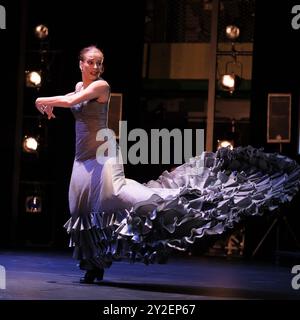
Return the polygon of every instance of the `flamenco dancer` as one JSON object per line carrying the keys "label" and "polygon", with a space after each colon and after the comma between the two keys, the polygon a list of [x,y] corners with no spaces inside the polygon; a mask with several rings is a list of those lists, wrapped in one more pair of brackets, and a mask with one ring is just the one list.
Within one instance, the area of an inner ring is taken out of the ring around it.
{"label": "flamenco dancer", "polygon": [[281,155],[268,153],[251,147],[242,147],[231,150],[223,148],[214,153],[204,151],[200,157],[202,168],[196,167],[197,161],[191,161],[180,166],[171,172],[165,172],[156,180],[152,180],[144,185],[125,177],[122,163],[113,157],[102,157],[96,152],[104,141],[96,141],[97,132],[102,129],[106,129],[110,95],[110,86],[102,77],[104,56],[101,50],[94,46],[89,46],[81,50],[79,57],[79,65],[82,75],[82,80],[76,84],[74,92],[61,96],[41,97],[36,100],[36,107],[42,114],[46,113],[49,119],[54,118],[53,110],[57,107],[70,108],[76,120],[76,150],[69,190],[69,205],[71,217],[64,226],[70,235],[70,246],[74,247],[74,257],[80,261],[80,268],[86,272],[80,281],[84,283],[92,283],[103,279],[104,269],[109,267],[116,256],[124,256],[147,263],[156,261],[165,255],[170,249],[185,250],[199,238],[209,235],[221,234],[229,228],[233,228],[247,216],[259,215],[271,211],[292,199],[299,189],[300,167],[295,161]]}

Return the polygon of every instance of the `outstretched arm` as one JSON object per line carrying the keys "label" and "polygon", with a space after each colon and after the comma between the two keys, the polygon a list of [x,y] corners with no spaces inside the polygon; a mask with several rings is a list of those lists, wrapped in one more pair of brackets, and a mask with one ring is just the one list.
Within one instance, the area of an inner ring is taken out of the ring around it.
{"label": "outstretched arm", "polygon": [[[76,90],[74,94],[68,94],[60,96],[43,97],[37,98],[35,104],[40,112],[46,112],[45,106],[50,107],[62,107],[69,108],[74,105],[83,101],[95,99],[102,103],[106,103],[109,98],[109,92],[110,94],[109,86],[106,81],[102,80],[98,80],[93,82],[85,88],[83,88],[79,91]],[[78,83],[76,87],[77,90]],[[49,118],[49,113],[47,117]]]}

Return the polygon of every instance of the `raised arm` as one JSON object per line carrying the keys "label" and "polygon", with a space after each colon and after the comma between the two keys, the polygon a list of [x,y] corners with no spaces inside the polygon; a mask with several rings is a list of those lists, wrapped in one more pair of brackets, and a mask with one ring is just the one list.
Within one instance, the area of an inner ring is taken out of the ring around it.
{"label": "raised arm", "polygon": [[81,85],[81,89],[79,89],[80,83],[77,83],[75,93],[58,96],[44,97],[37,98],[35,103],[37,108],[41,111],[42,106],[55,107],[62,107],[69,108],[76,104],[87,100],[91,100],[95,99],[102,103],[106,103],[108,101],[110,92],[109,87],[106,81],[102,80],[98,80],[93,82],[85,88]]}

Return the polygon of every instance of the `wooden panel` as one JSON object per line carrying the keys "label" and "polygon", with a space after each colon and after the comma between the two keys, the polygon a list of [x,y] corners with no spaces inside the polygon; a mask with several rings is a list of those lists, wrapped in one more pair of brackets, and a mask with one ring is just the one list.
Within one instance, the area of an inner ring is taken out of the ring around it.
{"label": "wooden panel", "polygon": [[268,103],[267,126],[267,143],[290,143],[291,137],[291,94],[270,93],[268,96]]}
{"label": "wooden panel", "polygon": [[119,129],[119,123],[122,119],[122,93],[112,93],[110,99],[108,115],[108,127],[114,131],[117,139],[119,139],[119,134],[120,136]]}

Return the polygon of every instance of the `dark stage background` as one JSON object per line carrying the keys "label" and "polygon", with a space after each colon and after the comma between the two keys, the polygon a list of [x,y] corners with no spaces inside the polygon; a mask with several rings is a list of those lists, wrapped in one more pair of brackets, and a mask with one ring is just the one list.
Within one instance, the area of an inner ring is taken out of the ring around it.
{"label": "dark stage background", "polygon": [[[23,104],[23,129],[36,127],[36,123],[29,117],[37,115],[33,104],[37,96],[63,94],[73,91],[75,85],[81,78],[78,65],[78,54],[81,48],[95,43],[103,49],[105,57],[105,78],[110,84],[113,92],[123,92],[123,117],[128,120],[128,126],[138,127],[139,115],[141,111],[138,107],[143,51],[144,1],[92,1],[88,3],[74,4],[61,1],[2,1],[1,5],[5,6],[7,14],[7,23],[6,30],[1,30],[0,36],[1,48],[1,102],[2,116],[1,135],[5,140],[2,152],[3,170],[2,174],[3,192],[1,197],[3,205],[0,238],[0,244],[10,245],[12,228],[18,231],[16,237],[23,241],[28,235],[25,229],[32,225],[20,210],[19,217],[11,218],[12,202],[12,178],[14,169],[16,120],[18,105]],[[50,182],[42,192],[51,193],[52,204],[46,215],[56,215],[43,223],[36,223],[36,229],[42,225],[46,229],[36,232],[33,242],[39,238],[42,243],[49,235],[50,224],[54,223],[55,238],[60,242],[60,238],[64,236],[63,224],[69,217],[67,202],[67,190],[71,172],[74,152],[74,124],[72,114],[67,110],[57,110],[57,121],[47,124],[47,148],[41,151],[40,160],[30,154],[27,158],[22,155],[21,181],[42,179]],[[41,22],[49,26],[49,39],[48,48],[50,52],[49,59],[50,64],[45,85],[40,90],[23,88],[23,74],[19,69],[36,65],[39,61],[38,51],[41,43],[34,35],[34,27]],[[18,97],[23,94],[23,102],[18,101]]]}
{"label": "dark stage background", "polygon": [[[62,225],[69,217],[67,201],[67,193],[74,152],[74,123],[71,113],[67,110],[56,110],[57,120],[42,125],[44,137],[47,141],[47,147],[42,150],[39,158],[19,154],[21,163],[20,172],[16,172],[16,151],[19,146],[16,140],[16,132],[18,121],[22,122],[24,129],[36,128],[34,101],[37,96],[63,94],[72,91],[76,82],[80,80],[77,56],[80,48],[94,43],[103,49],[105,57],[105,69],[104,78],[111,84],[112,92],[123,92],[123,118],[128,121],[129,128],[142,127],[146,124],[143,115],[144,111],[140,100],[142,92],[142,74],[145,10],[145,1],[123,1],[117,0],[81,2],[43,1],[1,1],[7,12],[7,30],[0,30],[1,110],[2,163],[1,178],[2,184],[1,199],[0,246],[48,245],[52,247],[66,247],[68,240]],[[279,146],[267,144],[266,139],[267,95],[271,92],[292,93],[292,138],[291,143],[283,145],[283,153],[299,161],[298,149],[299,137],[299,89],[300,51],[299,46],[300,30],[294,30],[291,26],[291,9],[298,1],[281,1],[273,3],[256,2],[251,100],[250,143],[257,147],[263,147],[269,151],[279,151]],[[39,91],[24,89],[23,69],[36,63],[40,42],[34,37],[33,30],[38,23],[45,23],[49,28],[49,41],[47,48],[50,52],[46,83]],[[19,204],[18,215],[13,215],[15,184],[17,176],[20,182],[19,197],[25,197],[22,193],[26,188],[26,181],[41,180],[45,182],[39,191],[48,195],[49,202],[44,204],[44,217],[29,217],[24,212],[23,206]],[[125,169],[128,176],[142,182],[155,177],[160,173],[144,166],[132,167],[128,165]],[[292,213],[292,222],[299,232],[298,204],[297,199],[289,209]],[[147,123],[148,127],[156,127],[156,123]]]}

